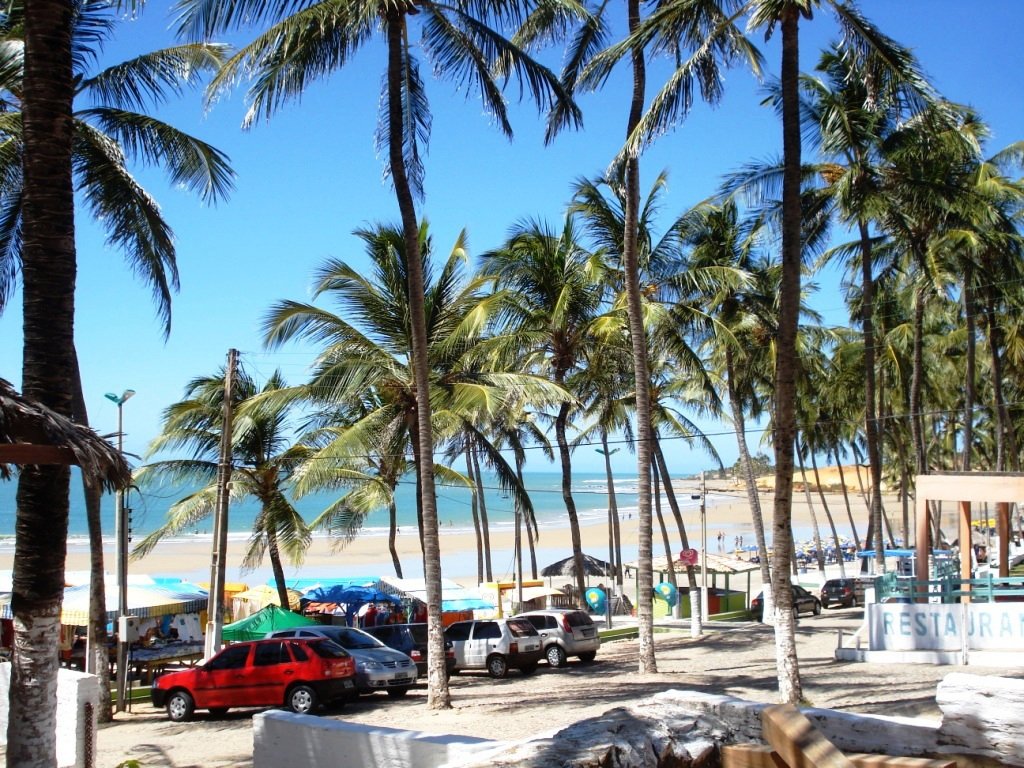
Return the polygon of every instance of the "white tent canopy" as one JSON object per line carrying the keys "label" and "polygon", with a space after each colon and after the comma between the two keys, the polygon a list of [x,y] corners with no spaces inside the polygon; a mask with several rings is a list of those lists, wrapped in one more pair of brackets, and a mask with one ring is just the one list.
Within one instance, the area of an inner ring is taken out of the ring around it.
{"label": "white tent canopy", "polygon": [[[493,603],[480,597],[476,591],[468,589],[454,581],[447,579],[442,579],[442,611],[488,610],[496,607]],[[380,579],[379,587],[381,591],[403,597],[412,598],[426,603],[426,590],[424,578],[414,578],[402,579],[389,577]]]}

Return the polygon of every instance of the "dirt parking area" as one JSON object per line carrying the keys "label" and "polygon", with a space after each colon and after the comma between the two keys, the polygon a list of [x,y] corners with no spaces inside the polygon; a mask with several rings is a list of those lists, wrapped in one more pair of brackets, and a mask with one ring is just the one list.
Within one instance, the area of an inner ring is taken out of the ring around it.
{"label": "dirt parking area", "polygon": [[[573,660],[562,669],[549,669],[543,662],[535,674],[525,677],[513,670],[504,680],[493,680],[484,673],[461,673],[451,681],[452,710],[437,712],[426,709],[426,687],[414,690],[404,699],[390,699],[382,692],[325,712],[321,716],[371,725],[517,741],[546,733],[668,689],[686,689],[768,702],[777,701],[773,630],[763,625],[745,622],[713,625],[698,639],[691,638],[688,629],[656,634],[657,674],[637,674],[637,641],[605,642],[595,662],[586,664]],[[798,650],[804,695],[809,706],[909,717],[939,717],[934,698],[937,683],[951,671],[969,671],[976,674],[1007,674],[1001,669],[869,664],[835,661],[838,631],[851,635],[862,622],[863,609],[841,609],[801,618],[798,628]],[[219,718],[200,712],[192,723],[174,724],[162,712],[146,704],[116,716],[113,723],[100,727],[97,768],[113,768],[128,759],[137,759],[144,768],[244,768],[252,765],[252,715],[260,710],[233,711]],[[1008,676],[1023,676],[1020,669]]]}

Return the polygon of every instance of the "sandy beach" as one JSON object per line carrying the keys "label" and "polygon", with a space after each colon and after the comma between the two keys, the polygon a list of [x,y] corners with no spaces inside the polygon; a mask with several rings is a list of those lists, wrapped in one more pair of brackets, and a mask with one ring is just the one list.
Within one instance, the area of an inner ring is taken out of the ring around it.
{"label": "sandy beach", "polygon": [[[342,545],[317,535],[302,564],[285,566],[288,579],[357,576],[395,575],[386,537],[367,534]],[[176,577],[191,581],[210,581],[211,543],[210,535],[196,535],[162,541],[146,558],[129,562],[129,574]],[[712,504],[706,509],[707,552],[731,554],[739,540],[745,547],[756,543],[745,493],[734,488],[729,491],[730,501]],[[475,538],[471,532],[446,530],[442,523],[440,540],[443,576],[470,585],[475,584],[477,572]],[[542,528],[537,546],[538,567],[572,555],[570,531],[567,523]],[[271,575],[268,561],[254,571],[244,572],[241,567],[247,537],[234,533],[228,545],[227,579],[253,585],[267,582]],[[494,579],[511,579],[515,571],[513,534],[506,529],[491,532],[492,572]],[[396,541],[405,577],[422,577],[422,569],[419,540],[416,530],[403,527]],[[591,524],[580,527],[584,552],[605,560],[609,552],[607,524]],[[77,542],[69,544],[66,563],[69,582],[79,581],[90,565],[87,545]],[[638,524],[635,514],[623,515],[620,523],[624,562],[636,560]],[[793,527],[798,539],[811,537],[812,519],[804,494],[798,493],[793,504]],[[831,493],[825,495],[840,537],[851,536],[843,494]],[[682,515],[691,548],[701,549],[701,523],[699,511],[688,510]],[[849,496],[860,536],[865,534],[867,513],[859,494]],[[824,545],[831,544],[831,532],[819,498],[814,495],[814,508]],[[773,498],[763,491],[760,496],[766,530],[770,536]],[[682,548],[670,511],[664,511],[674,555]],[[0,549],[0,570],[13,568],[13,543]],[[654,556],[664,557],[664,544],[655,522]],[[113,542],[106,542],[105,555],[109,573],[114,561]],[[529,572],[528,550],[524,543],[524,572]],[[889,501],[889,509],[896,510],[895,501]],[[723,532],[723,544],[719,544],[718,533]]]}

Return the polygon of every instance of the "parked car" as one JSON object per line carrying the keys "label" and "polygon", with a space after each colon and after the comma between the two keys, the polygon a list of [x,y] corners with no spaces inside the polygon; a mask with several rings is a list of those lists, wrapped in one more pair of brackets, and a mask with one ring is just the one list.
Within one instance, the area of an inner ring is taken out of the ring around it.
{"label": "parked car", "polygon": [[[822,609],[822,602],[817,597],[799,585],[791,585],[793,597],[794,616],[798,617],[800,613],[812,613],[819,616]],[[760,592],[751,602],[750,610],[755,619],[759,621],[762,619],[764,605],[763,592]]]}
{"label": "parked car", "polygon": [[820,598],[823,608],[827,608],[833,604],[837,604],[841,607],[856,607],[864,603],[866,582],[857,578],[843,578],[841,579],[830,579],[823,585],[820,594]]}
{"label": "parked car", "polygon": [[446,639],[452,642],[455,659],[455,672],[467,669],[485,669],[493,678],[505,678],[510,667],[518,668],[524,675],[532,674],[543,654],[540,635],[530,622],[521,618],[504,619],[461,621],[449,625],[445,631]]}
{"label": "parked car", "polygon": [[573,609],[550,609],[526,612],[515,617],[525,619],[533,625],[541,637],[544,656],[551,667],[560,667],[566,664],[567,657],[574,656],[585,662],[593,661],[601,643],[597,628],[588,614],[582,611]]}
{"label": "parked car", "polygon": [[[409,624],[390,624],[366,628],[364,631],[372,635],[389,647],[402,652],[409,656],[417,666],[418,673],[421,678],[427,676],[428,654],[428,644],[427,623],[411,623]],[[450,675],[455,666],[455,657],[451,642],[445,639],[446,672]]]}
{"label": "parked car", "polygon": [[331,639],[353,656],[356,667],[356,687],[359,693],[371,693],[378,690],[386,690],[390,697],[403,697],[417,680],[417,666],[406,654],[388,647],[375,637],[359,629],[343,626],[322,625],[293,628],[269,633],[269,637],[325,637]]}
{"label": "parked car", "polygon": [[154,679],[151,690],[152,704],[158,708],[165,707],[170,721],[190,721],[196,709],[206,709],[217,716],[234,707],[284,706],[297,713],[310,713],[321,703],[333,703],[355,694],[355,661],[343,648],[327,638],[317,637],[309,639],[279,639],[244,642],[230,645],[204,663],[182,671],[166,673]]}

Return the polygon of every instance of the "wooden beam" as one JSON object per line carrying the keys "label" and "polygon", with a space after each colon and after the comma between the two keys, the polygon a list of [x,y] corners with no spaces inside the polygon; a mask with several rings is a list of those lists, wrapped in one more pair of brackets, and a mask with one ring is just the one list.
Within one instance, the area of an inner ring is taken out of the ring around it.
{"label": "wooden beam", "polygon": [[820,732],[806,716],[791,704],[782,704],[766,707],[762,712],[762,727],[764,738],[789,768],[853,768],[853,764]]}
{"label": "wooden beam", "polygon": [[20,443],[0,443],[0,463],[6,464],[29,465],[77,465],[78,463],[73,451],[69,447],[42,444]]}
{"label": "wooden beam", "polygon": [[[770,746],[757,744],[735,744],[723,746],[721,751],[722,761],[722,768],[787,768],[786,764],[779,755]],[[939,759],[915,757],[891,756],[863,753],[850,753],[845,755],[856,768],[957,768],[956,760],[947,758]]]}

